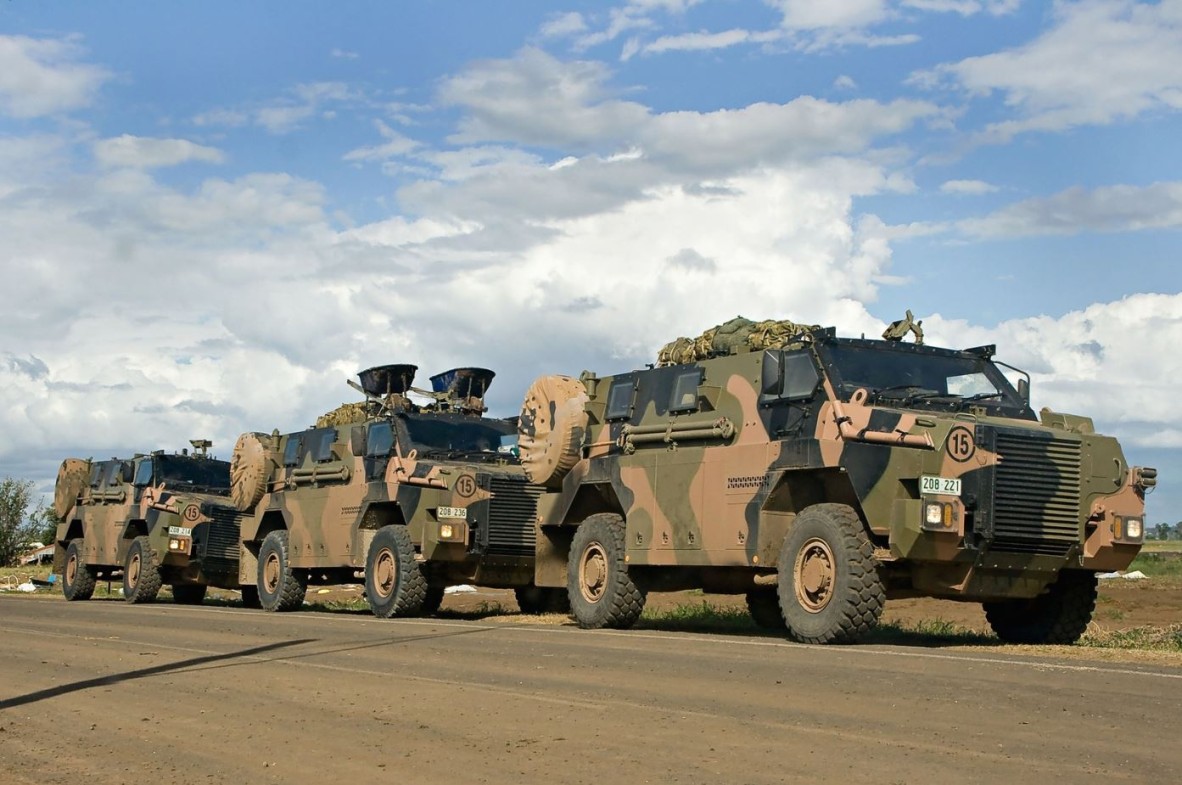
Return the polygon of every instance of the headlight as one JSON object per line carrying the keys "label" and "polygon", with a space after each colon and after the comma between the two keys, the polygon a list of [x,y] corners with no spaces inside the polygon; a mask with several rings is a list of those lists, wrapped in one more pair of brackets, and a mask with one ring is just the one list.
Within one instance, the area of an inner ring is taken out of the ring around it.
{"label": "headlight", "polygon": [[925,520],[928,525],[937,526],[942,526],[943,520],[942,504],[936,503],[930,503],[925,506]]}
{"label": "headlight", "polygon": [[454,526],[449,523],[440,524],[440,539],[445,540],[451,540],[454,536]]}
{"label": "headlight", "polygon": [[1125,518],[1124,535],[1126,539],[1133,540],[1140,540],[1143,535],[1143,523],[1142,519],[1136,518]]}
{"label": "headlight", "polygon": [[922,529],[932,531],[956,531],[956,515],[953,503],[924,501],[923,512]]}

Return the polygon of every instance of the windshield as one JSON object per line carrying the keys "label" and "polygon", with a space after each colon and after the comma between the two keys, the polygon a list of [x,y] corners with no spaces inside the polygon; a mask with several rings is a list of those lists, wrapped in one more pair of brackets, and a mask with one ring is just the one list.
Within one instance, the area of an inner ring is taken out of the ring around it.
{"label": "windshield", "polygon": [[471,453],[476,452],[496,453],[502,444],[502,437],[514,433],[516,429],[509,423],[501,420],[445,415],[429,415],[407,414],[402,419],[413,446],[421,452]]}
{"label": "windshield", "polygon": [[962,408],[966,403],[1009,410],[1008,415],[1024,414],[1028,408],[995,364],[983,357],[942,351],[917,351],[910,347],[898,348],[881,344],[863,345],[833,343],[824,347],[825,359],[839,397],[847,402],[856,389],[865,388],[870,395],[868,401],[922,408]]}
{"label": "windshield", "polygon": [[188,486],[209,489],[230,489],[229,462],[219,460],[181,456],[158,455],[153,457],[155,483],[165,482],[170,488],[177,489]]}

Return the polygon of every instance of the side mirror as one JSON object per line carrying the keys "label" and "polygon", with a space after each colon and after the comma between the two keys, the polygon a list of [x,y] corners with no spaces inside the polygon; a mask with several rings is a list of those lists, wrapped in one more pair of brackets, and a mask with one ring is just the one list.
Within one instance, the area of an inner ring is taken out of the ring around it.
{"label": "side mirror", "polygon": [[352,427],[350,435],[350,440],[351,452],[354,457],[363,457],[366,453],[367,439],[366,437],[367,429],[365,425],[357,425]]}
{"label": "side mirror", "polygon": [[761,396],[767,398],[775,398],[779,397],[783,387],[783,355],[781,351],[766,350],[763,354],[762,363],[761,386]]}
{"label": "side mirror", "polygon": [[1023,378],[1018,380],[1018,387],[1017,387],[1019,396],[1025,404],[1029,405],[1030,401],[1030,385],[1029,380]]}

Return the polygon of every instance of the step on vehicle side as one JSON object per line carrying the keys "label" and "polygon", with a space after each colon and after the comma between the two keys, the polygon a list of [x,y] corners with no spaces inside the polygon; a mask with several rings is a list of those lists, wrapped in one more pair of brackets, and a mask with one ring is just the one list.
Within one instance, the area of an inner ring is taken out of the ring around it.
{"label": "step on vehicle side", "polygon": [[[243,559],[238,579],[256,584],[263,609],[283,612],[301,607],[308,585],[355,583],[363,571],[367,601],[375,615],[385,618],[435,612],[448,585],[469,584],[515,588],[524,612],[565,611],[565,591],[533,587],[537,500],[543,489],[528,484],[511,448],[516,439],[513,422],[483,416],[485,392],[495,374],[482,368],[460,368],[432,377],[432,391],[413,389],[414,365],[385,365],[360,372],[361,384],[349,383],[366,395],[366,403],[348,404],[322,418],[313,429],[285,434],[246,433],[240,437],[232,459],[233,495],[238,508],[248,513],[242,528]],[[408,395],[413,392],[430,400],[425,406],[413,403]]]}
{"label": "step on vehicle side", "polygon": [[132,603],[154,602],[162,586],[170,586],[175,602],[189,604],[202,603],[208,586],[238,588],[238,527],[241,516],[229,501],[229,463],[208,456],[209,440],[193,440],[194,453],[168,454],[160,451],[127,459],[114,458],[101,461],[66,459],[60,467],[55,490],[54,508],[61,521],[56,532],[54,572],[62,576],[63,593],[68,600],[89,600],[98,581],[122,579],[124,599]]}
{"label": "step on vehicle side", "polygon": [[[647,591],[700,588],[713,592],[746,593],[753,620],[807,643],[855,642],[876,626],[887,597],[928,596],[982,603],[994,631],[1006,642],[1071,644],[1082,635],[1094,611],[1097,572],[1125,569],[1142,547],[1145,493],[1157,483],[1155,469],[1129,466],[1116,439],[1095,433],[1091,419],[1043,409],[1037,417],[1029,406],[1029,376],[994,360],[994,346],[956,351],[922,345],[922,328],[908,315],[877,340],[838,338],[834,329],[738,320],[666,346],[656,367],[608,376],[542,377],[529,389],[520,418],[519,446],[527,475],[550,490],[543,499],[536,584],[567,588],[575,618],[584,627],[629,627],[639,617]],[[899,340],[909,331],[917,335],[915,344]]]}

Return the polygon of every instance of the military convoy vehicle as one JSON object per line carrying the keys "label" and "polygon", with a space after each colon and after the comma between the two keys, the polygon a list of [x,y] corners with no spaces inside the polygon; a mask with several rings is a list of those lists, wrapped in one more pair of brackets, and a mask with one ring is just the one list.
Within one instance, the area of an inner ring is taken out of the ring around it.
{"label": "military convoy vehicle", "polygon": [[837,337],[835,330],[777,322],[734,321],[664,347],[657,366],[610,376],[541,377],[528,390],[520,417],[519,444],[525,475],[548,491],[539,501],[536,585],[567,588],[574,617],[582,627],[630,627],[639,617],[649,590],[701,589],[745,594],[754,621],[808,643],[854,642],[875,627],[888,597],[928,596],[983,603],[990,625],[1005,642],[1072,643],[1084,632],[1094,610],[1098,572],[1125,569],[1141,547],[1145,492],[1156,484],[1155,469],[1129,466],[1116,440],[1096,433],[1089,418],[1030,408],[1029,375],[995,360],[993,345],[957,351],[923,345],[922,327],[908,315],[877,340]]}
{"label": "military convoy vehicle", "polygon": [[132,603],[152,602],[163,585],[169,585],[177,603],[195,604],[203,601],[208,585],[231,588],[238,587],[238,513],[230,503],[229,463],[207,456],[208,440],[193,440],[194,454],[167,454],[162,451],[130,458],[95,461],[67,458],[60,467],[55,488],[54,510],[60,521],[56,535],[54,571],[62,576],[63,595],[69,600],[90,600],[98,580],[122,578],[124,599]]}
{"label": "military convoy vehicle", "polygon": [[[262,608],[272,611],[292,610],[302,605],[308,585],[351,583],[363,569],[366,596],[373,613],[381,618],[435,612],[448,585],[469,583],[514,588],[523,611],[566,610],[564,589],[540,589],[533,585],[537,501],[544,489],[528,484],[511,446],[516,440],[514,423],[484,416],[484,395],[495,374],[480,368],[459,368],[433,377],[431,391],[412,388],[415,365],[383,365],[360,372],[360,385],[349,383],[367,396],[365,404],[346,404],[307,430],[283,434],[244,433],[238,440],[231,463],[233,497],[237,508],[247,514],[241,526],[242,554],[239,581],[256,585]],[[414,404],[408,395],[413,392],[431,400],[425,405]]]}

